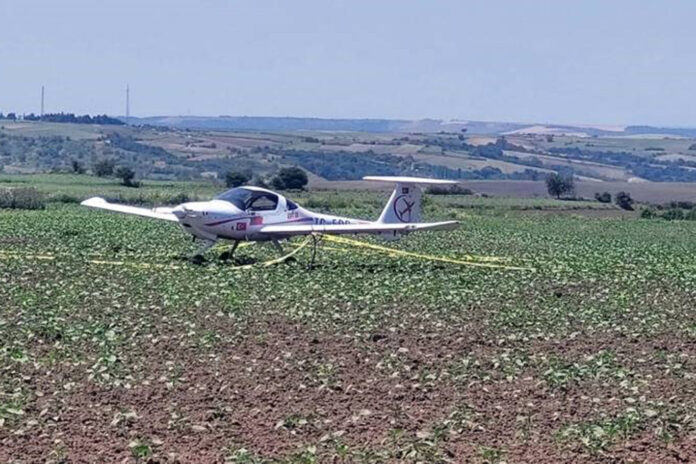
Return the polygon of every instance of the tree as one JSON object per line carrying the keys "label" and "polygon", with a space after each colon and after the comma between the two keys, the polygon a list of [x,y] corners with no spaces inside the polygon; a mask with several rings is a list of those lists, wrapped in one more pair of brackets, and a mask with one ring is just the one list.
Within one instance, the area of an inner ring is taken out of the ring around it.
{"label": "tree", "polygon": [[551,173],[546,179],[547,190],[550,195],[555,196],[560,199],[562,195],[574,192],[574,180],[572,174],[566,176],[556,173]]}
{"label": "tree", "polygon": [[115,166],[115,161],[108,159],[101,159],[94,164],[93,168],[94,174],[99,177],[103,177],[110,176],[113,174]]}
{"label": "tree", "polygon": [[276,177],[271,178],[269,184],[270,182],[270,187],[276,190],[283,190],[285,189],[285,185],[283,181],[279,176],[274,176]]}
{"label": "tree", "polygon": [[308,182],[308,179],[305,171],[297,167],[292,167],[288,168],[282,168],[275,177],[270,181],[273,188],[280,190],[303,189]]}
{"label": "tree", "polygon": [[120,166],[115,172],[116,177],[120,178],[122,185],[129,187],[137,187],[140,185],[136,182],[133,182],[133,178],[135,177],[135,172],[131,168]]}
{"label": "tree", "polygon": [[250,180],[250,176],[244,173],[235,171],[226,171],[225,177],[226,187],[231,188],[238,187],[245,184]]}
{"label": "tree", "polygon": [[72,160],[71,163],[71,167],[73,172],[77,174],[83,174],[85,171],[85,169],[81,163],[77,160]]}
{"label": "tree", "polygon": [[601,193],[597,192],[596,194],[595,192],[595,198],[598,202],[603,203],[611,203],[612,199],[612,197],[610,193],[609,192],[605,192]]}
{"label": "tree", "polygon": [[630,193],[622,191],[616,194],[615,199],[616,205],[625,210],[634,210],[633,206],[634,200],[631,198]]}

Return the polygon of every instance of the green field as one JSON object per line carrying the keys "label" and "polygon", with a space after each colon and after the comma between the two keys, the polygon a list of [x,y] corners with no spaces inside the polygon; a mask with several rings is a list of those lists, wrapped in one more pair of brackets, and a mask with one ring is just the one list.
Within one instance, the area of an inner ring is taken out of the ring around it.
{"label": "green field", "polygon": [[[696,239],[696,222],[586,217],[587,207],[603,207],[597,203],[428,196],[426,206],[427,220],[458,218],[462,225],[457,231],[409,236],[400,242],[360,241],[427,256],[419,257],[326,240],[320,250],[317,268],[308,272],[309,247],[303,247],[289,262],[264,266],[277,252],[259,243],[239,249],[236,261],[219,261],[220,246],[210,252],[206,263],[196,266],[184,258],[197,248],[175,225],[93,211],[71,203],[53,202],[38,212],[0,209],[0,462],[220,462],[243,463],[384,462],[680,462],[695,461],[696,407],[693,382],[696,372]],[[206,197],[217,189],[212,184],[150,183],[138,190],[95,179],[45,176],[23,179],[56,198],[58,193],[79,199],[105,190],[108,195],[145,203],[185,194]],[[312,192],[294,196],[308,207],[374,219],[387,196],[383,193]],[[0,185],[17,184],[21,177],[1,177]],[[288,252],[304,244],[298,239],[285,245]],[[555,213],[576,206],[576,214]]]}

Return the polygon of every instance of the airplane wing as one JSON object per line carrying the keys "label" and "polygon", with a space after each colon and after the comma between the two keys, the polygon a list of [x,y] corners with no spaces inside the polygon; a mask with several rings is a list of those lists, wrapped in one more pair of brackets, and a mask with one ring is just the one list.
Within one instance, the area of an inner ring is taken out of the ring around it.
{"label": "airplane wing", "polygon": [[306,235],[315,233],[335,235],[348,234],[381,234],[389,232],[411,232],[429,230],[450,230],[456,228],[458,223],[457,221],[443,221],[445,222],[429,223],[393,224],[370,223],[366,224],[350,224],[302,225],[271,225],[265,226],[260,229],[261,233],[272,235],[283,236]]}
{"label": "airplane wing", "polygon": [[149,209],[117,204],[110,203],[99,197],[93,197],[81,202],[81,205],[93,208],[107,210],[127,214],[169,221],[178,222],[177,217],[171,212],[172,208],[161,208]]}

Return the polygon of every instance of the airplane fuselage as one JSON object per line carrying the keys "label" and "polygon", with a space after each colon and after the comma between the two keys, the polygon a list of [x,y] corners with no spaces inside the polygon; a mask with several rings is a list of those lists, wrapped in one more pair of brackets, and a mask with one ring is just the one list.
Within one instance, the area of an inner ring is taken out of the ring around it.
{"label": "airplane fuselage", "polygon": [[273,239],[259,230],[263,227],[270,225],[302,224],[307,225],[344,224],[361,224],[370,222],[355,219],[312,212],[296,205],[289,206],[284,197],[279,196],[278,203],[274,210],[249,210],[243,211],[226,201],[218,200],[199,202],[185,203],[174,209],[173,213],[179,218],[179,223],[184,231],[198,238],[205,240],[213,240],[224,239],[238,241],[263,241]]}

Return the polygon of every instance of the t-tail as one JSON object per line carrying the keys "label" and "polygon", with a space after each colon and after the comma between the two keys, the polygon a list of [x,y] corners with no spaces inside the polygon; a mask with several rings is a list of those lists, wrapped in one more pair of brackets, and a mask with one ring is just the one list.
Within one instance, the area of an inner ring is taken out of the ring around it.
{"label": "t-tail", "polygon": [[363,180],[395,183],[395,187],[390,197],[377,222],[385,224],[401,224],[418,223],[421,221],[422,185],[447,185],[456,184],[455,181],[447,180],[407,177],[375,176],[365,176]]}

